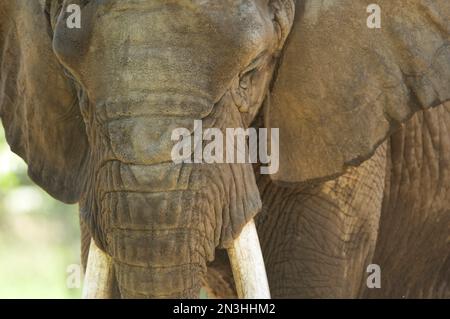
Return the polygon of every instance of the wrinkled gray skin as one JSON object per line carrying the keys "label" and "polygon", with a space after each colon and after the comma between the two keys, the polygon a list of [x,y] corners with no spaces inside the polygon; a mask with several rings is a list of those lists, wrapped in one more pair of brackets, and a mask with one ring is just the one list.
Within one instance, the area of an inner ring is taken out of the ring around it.
{"label": "wrinkled gray skin", "polygon": [[[450,153],[450,106],[442,104],[450,99],[450,3],[446,0],[376,1],[382,7],[382,29],[374,30],[366,27],[368,0],[351,1],[233,0],[215,1],[83,0],[19,0],[0,3],[0,113],[11,148],[29,164],[29,175],[50,194],[62,201],[80,203],[85,256],[90,238],[113,259],[118,297],[197,297],[205,277],[211,292],[219,296],[233,295],[226,258],[220,248],[228,248],[244,225],[255,216],[273,297],[449,297]],[[170,156],[172,130],[177,127],[191,128],[195,119],[203,119],[203,127],[257,127],[280,128],[280,172],[271,176],[261,176],[248,164],[172,164]],[[366,266],[372,262],[382,266],[382,289],[365,290]],[[65,6],[75,3],[82,6],[82,29],[67,29]]]}

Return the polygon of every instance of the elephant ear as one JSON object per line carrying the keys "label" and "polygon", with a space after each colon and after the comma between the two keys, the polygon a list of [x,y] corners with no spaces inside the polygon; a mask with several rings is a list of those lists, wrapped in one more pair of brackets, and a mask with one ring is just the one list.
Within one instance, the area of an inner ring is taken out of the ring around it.
{"label": "elephant ear", "polygon": [[0,1],[0,114],[10,148],[27,162],[29,176],[55,198],[70,203],[78,201],[85,179],[85,163],[88,152],[88,144],[83,120],[81,115],[76,91],[71,82],[65,75],[52,50],[52,31],[49,23],[48,8],[52,1],[36,0]]}
{"label": "elephant ear", "polygon": [[324,179],[339,175],[350,165],[358,165],[372,155],[379,144],[417,111],[438,105],[450,99],[450,0],[405,0],[401,1],[383,0],[375,1],[381,9],[381,29],[368,28],[368,7],[372,0],[341,1],[337,0],[305,0],[296,2],[296,17],[282,56],[277,75],[272,87],[270,104],[266,112],[266,126],[280,129],[280,165],[278,173],[272,176],[274,181],[293,183]]}

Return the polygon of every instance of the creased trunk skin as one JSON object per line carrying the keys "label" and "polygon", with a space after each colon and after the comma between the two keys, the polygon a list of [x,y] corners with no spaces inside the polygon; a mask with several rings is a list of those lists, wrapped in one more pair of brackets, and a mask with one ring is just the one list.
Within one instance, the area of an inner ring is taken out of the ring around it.
{"label": "creased trunk skin", "polygon": [[[218,232],[214,228],[216,222],[214,212],[220,210],[217,199],[215,208],[205,204],[204,193],[198,190],[205,184],[204,176],[193,172],[193,166],[172,163],[170,154],[173,143],[170,139],[170,134],[175,127],[191,127],[194,119],[155,115],[154,110],[158,108],[148,101],[136,102],[137,97],[131,93],[126,97],[112,97],[94,106],[95,121],[97,125],[92,125],[91,137],[98,146],[92,160],[98,166],[91,174],[96,177],[91,182],[89,194],[84,204],[84,217],[98,246],[112,257],[121,298],[198,298],[202,279],[206,270],[206,263],[214,258],[214,249],[217,245]],[[124,112],[131,116],[123,116]]]}
{"label": "creased trunk skin", "polygon": [[203,129],[211,127],[242,127],[240,114],[228,93],[216,104],[183,94],[157,94],[140,95],[133,90],[126,96],[110,96],[91,106],[94,118],[88,126],[91,142],[97,146],[90,160],[94,163],[86,195],[81,204],[82,217],[99,247],[112,256],[116,271],[116,275],[121,296],[127,298],[198,298],[201,283],[206,271],[206,263],[214,260],[215,248],[228,248],[246,224],[253,219],[262,206],[251,164],[176,164],[172,161],[171,152],[174,144],[170,137],[175,128],[187,128],[192,132],[195,119],[203,119]]}
{"label": "creased trunk skin", "polygon": [[169,231],[163,230],[142,231],[130,230],[114,230],[113,235],[113,245],[114,265],[122,298],[199,298],[200,285],[205,269],[205,262],[201,252],[195,251],[197,235],[190,230],[181,228]]}
{"label": "creased trunk skin", "polygon": [[[183,127],[192,131],[195,118],[180,116],[185,96],[167,105],[174,106],[177,114],[159,113],[162,107],[153,105],[153,94],[142,99],[130,93],[128,97],[109,97],[93,107],[95,117],[89,126],[91,143],[97,146],[90,160],[94,163],[86,194],[81,203],[81,213],[97,245],[113,258],[119,289],[122,297],[135,298],[198,298],[200,286],[206,270],[206,263],[214,260],[215,248],[228,248],[243,228],[260,211],[261,203],[251,164],[175,164],[171,158],[171,150],[175,143],[170,140],[173,129]],[[240,116],[229,95],[225,95],[208,116],[203,119],[203,128],[216,127],[223,129],[227,127],[241,127]],[[192,103],[200,109],[206,109],[203,103]]]}
{"label": "creased trunk skin", "polygon": [[199,205],[198,194],[189,188],[188,178],[191,171],[185,172],[182,166],[170,163],[153,165],[136,165],[124,164],[118,161],[112,161],[105,165],[101,179],[106,182],[108,190],[101,192],[101,218],[104,222],[106,249],[113,258],[119,289],[123,298],[198,298],[201,280],[206,270],[206,261],[212,258],[211,252],[214,246],[206,237],[211,232],[203,230],[207,221],[207,215],[201,213]]}

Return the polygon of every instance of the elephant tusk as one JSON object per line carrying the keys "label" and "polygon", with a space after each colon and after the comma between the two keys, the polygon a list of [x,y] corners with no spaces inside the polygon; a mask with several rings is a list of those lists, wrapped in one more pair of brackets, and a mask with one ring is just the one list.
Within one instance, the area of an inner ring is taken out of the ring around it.
{"label": "elephant tusk", "polygon": [[231,247],[227,249],[233,274],[235,280],[238,297],[242,299],[270,299],[270,292],[265,267],[260,245],[255,225],[253,219],[246,225],[245,225],[240,235],[233,243]]}
{"label": "elephant tusk", "polygon": [[82,297],[85,299],[108,299],[113,298],[113,289],[114,275],[111,257],[96,246],[95,241],[91,239],[89,252],[83,288]]}

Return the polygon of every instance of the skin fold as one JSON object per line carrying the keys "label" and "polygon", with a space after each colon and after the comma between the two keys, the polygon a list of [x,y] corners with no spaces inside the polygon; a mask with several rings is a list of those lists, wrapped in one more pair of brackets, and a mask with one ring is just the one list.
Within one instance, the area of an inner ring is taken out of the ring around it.
{"label": "skin fold", "polygon": [[447,139],[450,134],[450,102],[435,109],[417,114],[401,129],[392,136],[388,154],[388,170],[378,237],[375,254],[372,261],[381,265],[385,277],[383,289],[369,290],[362,292],[362,296],[373,298],[383,297],[408,298],[450,298],[450,270],[449,263],[450,239],[449,235],[450,227],[449,191],[450,179],[450,146]]}
{"label": "skin fold", "polygon": [[[82,235],[82,258],[85,265],[91,238],[113,261],[115,298],[198,298],[202,285],[210,296],[227,297],[236,296],[226,250],[238,237],[243,227],[255,218],[272,296],[276,298],[449,297],[450,135],[450,3],[446,0],[378,0],[383,13],[382,28],[374,30],[366,26],[368,0],[345,1],[287,0],[128,0],[15,0],[0,3],[0,114],[10,148],[27,162],[31,179],[60,201],[79,204]],[[175,164],[171,159],[171,131],[180,127],[193,130],[194,120],[202,120],[203,128],[280,128],[280,169],[274,175],[260,175],[257,164]],[[377,263],[382,270],[382,289],[366,289],[367,265]],[[69,3],[81,7],[82,29],[67,28]]]}

